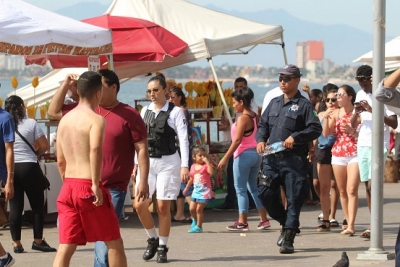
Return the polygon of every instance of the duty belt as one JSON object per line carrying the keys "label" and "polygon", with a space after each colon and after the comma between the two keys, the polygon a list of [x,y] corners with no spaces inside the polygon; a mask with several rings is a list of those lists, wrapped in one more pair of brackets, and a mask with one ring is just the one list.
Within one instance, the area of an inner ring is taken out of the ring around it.
{"label": "duty belt", "polygon": [[291,156],[298,156],[305,155],[306,153],[306,152],[302,150],[298,150],[296,151],[282,151],[272,154],[271,154],[266,157],[274,158],[272,157],[279,158],[283,158]]}

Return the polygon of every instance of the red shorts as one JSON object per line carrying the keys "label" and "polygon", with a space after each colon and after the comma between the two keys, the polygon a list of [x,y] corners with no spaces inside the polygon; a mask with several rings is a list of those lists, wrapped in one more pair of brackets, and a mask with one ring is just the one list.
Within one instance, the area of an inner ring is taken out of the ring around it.
{"label": "red shorts", "polygon": [[66,178],[60,192],[57,201],[59,228],[59,244],[73,244],[84,245],[88,242],[117,240],[121,238],[118,219],[114,209],[109,191],[101,186],[103,197],[103,204],[100,206],[96,206],[92,203],[95,199],[91,188],[92,184],[92,180]]}

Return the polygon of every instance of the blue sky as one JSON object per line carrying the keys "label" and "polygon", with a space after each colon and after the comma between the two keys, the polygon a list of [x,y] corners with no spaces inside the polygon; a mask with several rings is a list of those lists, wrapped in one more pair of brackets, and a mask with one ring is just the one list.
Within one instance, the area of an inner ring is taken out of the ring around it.
{"label": "blue sky", "polygon": [[[249,12],[268,9],[284,9],[291,14],[296,17],[313,22],[330,25],[335,24],[345,24],[364,31],[371,33],[373,32],[373,0],[303,0],[281,0],[277,1],[269,0],[188,0],[198,5],[205,6],[211,4],[229,10],[236,10]],[[386,25],[387,35],[394,36],[400,36],[400,17],[398,13],[400,9],[400,0],[386,0]],[[43,0],[25,0],[25,1],[42,8],[53,11],[63,7],[70,6],[86,0],[72,0],[65,1]],[[89,2],[97,2],[106,5],[112,4],[112,0],[87,0]]]}

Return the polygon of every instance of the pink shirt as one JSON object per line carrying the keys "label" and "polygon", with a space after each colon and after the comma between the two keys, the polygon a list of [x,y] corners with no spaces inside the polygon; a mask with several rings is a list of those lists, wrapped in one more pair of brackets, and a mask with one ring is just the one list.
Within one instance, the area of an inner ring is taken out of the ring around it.
{"label": "pink shirt", "polygon": [[[257,143],[255,137],[256,131],[257,133],[257,128],[256,117],[253,118],[253,124],[254,128],[250,136],[243,136],[240,144],[234,153],[234,158],[236,158],[244,151],[248,149],[252,149],[257,147]],[[231,137],[233,141],[236,135],[236,126],[237,128],[236,122],[232,125],[231,130]]]}

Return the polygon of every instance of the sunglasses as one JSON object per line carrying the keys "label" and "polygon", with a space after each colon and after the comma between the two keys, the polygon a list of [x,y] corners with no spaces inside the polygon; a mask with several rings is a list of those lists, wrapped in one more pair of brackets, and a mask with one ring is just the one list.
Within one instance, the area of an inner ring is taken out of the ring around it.
{"label": "sunglasses", "polygon": [[157,88],[155,88],[151,90],[152,89],[150,89],[146,91],[148,93],[146,94],[151,94],[152,92],[155,93],[156,93],[160,90]]}
{"label": "sunglasses", "polygon": [[325,102],[327,102],[327,103],[331,101],[333,103],[335,103],[337,100],[337,98],[327,98],[326,97]]}
{"label": "sunglasses", "polygon": [[335,93],[336,98],[337,97],[341,97],[347,93],[342,92],[340,93]]}
{"label": "sunglasses", "polygon": [[368,77],[364,76],[356,76],[355,79],[360,82],[363,82],[371,79],[371,76]]}
{"label": "sunglasses", "polygon": [[295,78],[293,77],[280,77],[278,78],[279,82],[283,82],[282,81],[286,83],[292,80],[293,79]]}

